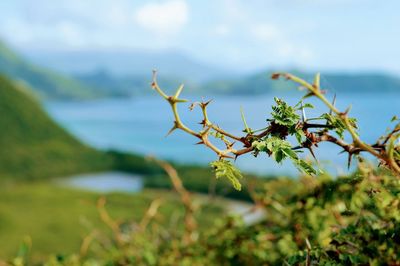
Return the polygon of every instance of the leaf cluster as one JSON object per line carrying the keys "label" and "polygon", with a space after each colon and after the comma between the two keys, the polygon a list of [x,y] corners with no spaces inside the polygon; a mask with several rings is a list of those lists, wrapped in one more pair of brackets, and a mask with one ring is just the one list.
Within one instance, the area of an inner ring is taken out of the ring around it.
{"label": "leaf cluster", "polygon": [[[192,104],[190,110],[199,105],[203,115],[203,119],[200,123],[203,128],[198,132],[186,126],[181,120],[176,105],[185,101],[179,98],[182,91],[183,86],[179,87],[174,96],[168,96],[159,86],[154,78],[152,86],[171,106],[175,118],[174,125],[170,132],[179,129],[199,139],[198,144],[202,144],[216,153],[221,162],[217,169],[218,178],[224,175],[231,181],[235,188],[239,188],[237,176],[239,172],[232,164],[226,164],[225,159],[235,159],[245,154],[252,154],[257,157],[262,152],[271,157],[279,164],[288,159],[302,172],[308,175],[315,175],[318,171],[309,163],[298,155],[305,150],[309,151],[316,161],[313,149],[317,148],[320,142],[329,142],[341,147],[348,155],[348,163],[349,167],[353,157],[362,153],[369,153],[378,159],[383,167],[387,168],[400,175],[400,147],[397,141],[400,137],[400,126],[395,128],[380,140],[373,144],[367,144],[360,139],[355,119],[348,116],[350,108],[342,112],[335,107],[336,95],[331,103],[325,96],[325,91],[320,88],[320,75],[316,75],[313,84],[293,75],[285,73],[274,73],[271,78],[276,79],[282,76],[288,80],[293,81],[307,90],[306,95],[294,106],[289,105],[283,99],[274,98],[275,104],[272,108],[271,118],[266,119],[266,125],[260,129],[253,130],[247,123],[242,111],[242,118],[244,125],[244,136],[238,136],[219,127],[210,120],[207,113],[207,107],[210,101]],[[302,102],[309,97],[315,97],[328,107],[328,111],[316,117],[306,118],[305,108],[314,108],[311,104]],[[226,148],[221,150],[212,141],[221,141]],[[345,141],[345,135],[351,137],[351,142]],[[316,120],[320,123],[311,123]]]}
{"label": "leaf cluster", "polygon": [[240,191],[242,186],[239,180],[243,178],[243,177],[240,171],[233,165],[231,161],[225,160],[218,160],[216,161],[215,161],[210,164],[211,166],[214,170],[216,178],[226,178],[230,181],[232,185],[236,190]]}

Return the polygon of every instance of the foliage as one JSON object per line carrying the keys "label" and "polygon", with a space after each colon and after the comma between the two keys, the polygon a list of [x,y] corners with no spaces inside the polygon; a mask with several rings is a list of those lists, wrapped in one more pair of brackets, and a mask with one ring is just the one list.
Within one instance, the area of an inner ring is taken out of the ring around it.
{"label": "foliage", "polygon": [[0,154],[0,178],[35,180],[68,175],[77,173],[110,170],[119,170],[149,175],[158,173],[162,170],[154,164],[147,161],[141,156],[113,151],[105,152],[99,151],[87,146],[79,141],[54,122],[43,110],[37,101],[26,90],[5,77],[0,76],[0,112],[4,115],[0,116],[0,126],[4,131],[0,140],[0,146],[2,150]]}
{"label": "foliage", "polygon": [[[224,179],[216,181],[215,176],[207,167],[184,165],[173,165],[179,173],[185,187],[190,191],[205,194],[209,194],[214,196],[218,196],[250,202],[252,201],[249,191],[249,187],[262,181],[258,179],[269,179],[274,177],[268,176],[263,176],[263,177],[245,174],[246,178],[243,178],[241,182],[242,188],[240,191],[234,189],[228,179]],[[174,189],[167,175],[159,173],[161,174],[151,175],[144,179],[144,185],[148,188]]]}
{"label": "foliage", "polygon": [[[104,234],[105,239],[111,237],[107,225],[100,220],[96,207],[96,203],[103,194],[73,189],[61,186],[56,183],[47,181],[33,182],[7,182],[3,180],[0,187],[0,259],[9,258],[16,254],[19,258],[26,250],[27,244],[22,242],[26,236],[30,236],[31,247],[27,257],[34,262],[45,261],[52,254],[66,258],[69,254],[78,253],[83,237],[95,231],[99,236]],[[160,199],[162,203],[155,219],[159,223],[166,228],[175,223],[181,223],[184,209],[179,207],[179,199],[175,194],[165,190],[145,189],[144,191],[133,194],[119,193],[111,193],[106,195],[107,207],[111,216],[117,221],[121,221],[121,226],[125,228],[129,221],[141,221],[149,206],[154,199]],[[196,214],[202,227],[211,225],[215,215],[219,215],[223,211],[219,202],[211,202],[207,208]],[[97,256],[94,246],[90,256]],[[181,229],[180,224],[174,227]],[[196,202],[201,200],[195,197]]]}
{"label": "foliage", "polygon": [[284,179],[266,182],[264,186],[264,191],[258,193],[257,202],[265,208],[267,215],[262,223],[249,227],[237,220],[228,220],[209,232],[205,241],[208,250],[212,250],[216,252],[213,263],[220,265],[231,265],[236,263],[242,265],[300,265],[397,265],[400,261],[400,240],[398,236],[400,215],[399,203],[400,183],[390,175],[373,171],[364,165],[362,171],[350,177],[341,177],[335,180],[327,176],[319,176],[315,179],[305,177],[298,181]]}
{"label": "foliage", "polygon": [[[194,241],[188,242],[184,240],[186,229],[167,226],[152,218],[156,216],[155,203],[151,203],[146,215],[141,220],[151,221],[151,227],[148,222],[142,223],[127,221],[114,228],[112,220],[104,220],[112,233],[93,238],[85,257],[79,254],[58,258],[56,265],[70,265],[73,260],[76,264],[93,263],[103,265],[278,265],[397,265],[400,261],[400,202],[398,198],[400,194],[400,182],[389,173],[376,170],[362,162],[358,171],[351,176],[332,178],[327,175],[319,175],[314,178],[305,176],[297,180],[285,178],[265,181],[253,194],[256,208],[264,209],[266,214],[260,222],[246,222],[237,216],[222,217],[215,213],[208,217],[214,219],[214,225],[196,229],[192,234]],[[104,214],[105,208],[101,207],[100,211]],[[198,210],[193,214],[199,214]]]}
{"label": "foliage", "polygon": [[[218,177],[224,175],[231,180],[236,189],[241,189],[236,177],[240,175],[238,171],[233,169],[232,165],[227,163],[226,158],[234,159],[245,154],[252,153],[255,157],[260,153],[265,153],[279,163],[286,159],[290,159],[299,170],[309,175],[313,175],[318,172],[310,164],[297,155],[305,149],[309,150],[312,156],[316,159],[313,150],[321,142],[329,142],[341,147],[348,155],[349,167],[353,156],[363,152],[368,153],[380,160],[382,166],[400,174],[400,146],[397,141],[400,137],[398,125],[386,135],[373,144],[367,144],[360,139],[357,130],[356,120],[348,116],[349,108],[344,113],[335,107],[336,95],[332,103],[324,96],[325,92],[320,86],[320,74],[316,75],[312,84],[296,76],[285,73],[272,73],[272,79],[283,77],[305,88],[307,92],[301,100],[294,106],[289,105],[281,99],[275,98],[276,105],[272,106],[271,119],[267,119],[267,125],[260,129],[254,130],[249,127],[242,112],[242,118],[244,125],[244,136],[238,136],[221,128],[211,121],[207,113],[207,107],[211,101],[196,102],[190,105],[191,110],[196,106],[200,107],[203,117],[201,122],[202,130],[197,131],[186,126],[180,118],[177,105],[188,101],[180,98],[183,86],[179,87],[174,96],[168,96],[159,86],[154,72],[152,88],[170,104],[174,117],[174,124],[169,133],[179,129],[199,139],[200,143],[216,153],[221,163],[214,162],[211,166],[219,166],[220,170],[216,171]],[[313,118],[306,118],[305,108],[313,108],[312,104],[302,102],[308,97],[315,97],[327,106],[329,111]],[[226,148],[222,149],[213,143],[210,138],[223,143]],[[351,137],[351,142],[347,142],[344,137],[346,131]],[[287,138],[294,137],[297,143],[292,144]],[[314,120],[323,120],[320,124],[310,123]],[[301,112],[301,116],[296,112]]]}
{"label": "foliage", "polygon": [[243,177],[239,170],[233,166],[231,162],[226,160],[219,160],[211,163],[211,167],[214,169],[215,173],[217,179],[223,177],[227,178],[231,183],[234,188],[239,191],[241,190],[241,184],[238,180],[243,178]]}
{"label": "foliage", "polygon": [[[216,221],[212,226],[198,219],[201,213],[173,167],[165,163],[159,163],[169,176],[173,187],[180,196],[184,215],[182,220],[167,226],[156,219],[160,205],[157,199],[152,201],[140,222],[129,220],[122,222],[115,220],[105,207],[105,201],[99,201],[98,208],[101,219],[109,229],[109,233],[89,234],[84,240],[80,252],[67,256],[55,256],[49,259],[49,265],[231,265],[400,265],[400,183],[399,176],[400,150],[398,141],[400,134],[399,124],[372,145],[361,140],[355,120],[348,116],[349,110],[341,112],[325,97],[317,75],[312,84],[292,75],[279,73],[272,78],[284,77],[306,88],[308,92],[298,104],[291,106],[278,98],[264,129],[254,130],[250,128],[243,117],[245,136],[237,136],[222,129],[210,121],[207,112],[208,102],[195,103],[192,107],[199,106],[203,114],[202,128],[199,132],[189,128],[181,121],[176,105],[186,101],[180,98],[182,85],[172,97],[165,94],[154,79],[153,87],[171,105],[175,120],[171,132],[180,129],[200,140],[199,144],[205,145],[217,154],[218,160],[212,164],[218,177],[226,176],[236,189],[242,188],[239,182],[241,175],[230,160],[245,154],[265,153],[279,163],[286,159],[290,160],[306,174],[297,179],[282,178],[259,180],[254,184],[248,183],[246,187],[254,204],[250,211],[263,210],[260,220],[251,220],[234,215],[227,217],[213,213],[212,220]],[[313,148],[325,141],[340,146],[351,158],[358,157],[358,169],[353,175],[335,178],[317,171],[307,162],[300,158],[298,151],[308,149],[313,156]],[[302,101],[311,96],[320,100],[328,107],[328,111],[314,118],[306,119],[304,109],[313,107]],[[367,153],[380,160],[381,166],[377,168],[371,167],[360,157],[361,153]],[[209,140],[212,136],[225,145],[226,149],[220,149]],[[18,263],[25,263],[29,260],[25,254],[18,257]],[[324,122],[319,124],[311,123],[314,119]],[[239,149],[233,147],[239,143],[244,146]],[[199,182],[199,188],[204,189],[204,183]]]}
{"label": "foliage", "polygon": [[109,168],[112,162],[108,156],[81,143],[50,119],[37,102],[20,87],[11,81],[4,77],[0,77],[0,111],[2,115],[0,118],[0,126],[4,131],[0,140],[0,145],[3,152],[0,153],[0,174],[1,178],[35,179],[40,179],[65,175],[87,171],[97,171]]}

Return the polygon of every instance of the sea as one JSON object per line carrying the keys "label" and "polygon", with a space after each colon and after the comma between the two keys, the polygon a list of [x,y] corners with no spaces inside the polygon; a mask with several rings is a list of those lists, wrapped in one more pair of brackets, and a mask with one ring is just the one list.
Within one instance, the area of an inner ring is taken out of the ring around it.
{"label": "sea", "polygon": [[[212,161],[217,159],[214,153],[202,145],[195,145],[198,140],[184,132],[176,131],[167,137],[166,134],[173,125],[173,116],[168,103],[157,95],[128,98],[115,98],[86,101],[54,101],[45,103],[45,107],[51,116],[72,134],[88,145],[105,150],[117,150],[139,154],[146,156],[152,156],[185,164],[207,165]],[[251,96],[223,96],[219,95],[204,97],[191,95],[187,97],[190,103],[179,104],[179,112],[186,125],[197,130],[202,129],[198,123],[202,120],[201,111],[197,108],[191,111],[189,107],[191,102],[213,100],[209,105],[208,111],[210,120],[225,130],[242,136],[244,127],[241,117],[241,110],[243,110],[247,123],[252,129],[264,128],[271,113],[271,107],[274,103],[274,97],[278,97],[291,104],[296,104],[302,96],[296,92],[283,92],[279,93]],[[373,143],[394,126],[396,122],[391,122],[392,117],[396,115],[400,118],[400,93],[369,93],[361,94],[337,92],[336,97],[336,105],[339,109],[344,110],[350,107],[349,115],[357,119],[361,138],[368,143]],[[298,172],[296,168],[289,162],[278,164],[264,153],[255,158],[249,153],[238,158],[235,163],[241,170],[267,176],[296,176]],[[313,161],[317,168],[335,175],[343,175],[354,169],[356,162],[348,170],[346,154],[341,154],[341,149],[330,143],[322,143],[314,150],[318,161]],[[306,118],[313,118],[329,111],[325,106],[315,99],[309,98],[302,101],[314,104],[315,109],[306,109]],[[306,159],[313,160],[308,150],[300,155]],[[330,99],[334,97],[333,92],[325,96]]]}

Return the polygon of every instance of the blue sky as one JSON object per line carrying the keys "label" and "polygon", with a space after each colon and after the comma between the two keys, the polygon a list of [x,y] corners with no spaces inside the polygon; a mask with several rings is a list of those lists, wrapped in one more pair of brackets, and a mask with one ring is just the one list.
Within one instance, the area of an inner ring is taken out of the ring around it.
{"label": "blue sky", "polygon": [[363,71],[377,70],[400,74],[400,1],[392,0],[381,1],[371,0],[216,0],[209,1],[177,0],[142,1],[113,0],[4,0],[0,2],[0,36],[15,47],[24,50],[30,49],[37,50],[48,49],[52,50],[117,49],[176,50],[181,51],[201,61],[238,70],[250,71],[264,68],[299,67],[314,70],[330,70]]}

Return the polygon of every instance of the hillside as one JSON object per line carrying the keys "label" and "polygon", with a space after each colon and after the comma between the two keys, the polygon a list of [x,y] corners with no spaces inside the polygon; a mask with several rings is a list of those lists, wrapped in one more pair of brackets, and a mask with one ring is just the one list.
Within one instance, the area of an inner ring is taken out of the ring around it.
{"label": "hillside", "polygon": [[180,51],[167,50],[159,51],[154,51],[142,49],[138,50],[114,49],[116,50],[96,50],[62,51],[34,51],[26,49],[23,53],[31,60],[36,63],[61,72],[74,75],[84,75],[97,72],[100,68],[114,76],[120,77],[133,75],[138,76],[145,77],[151,74],[151,70],[155,68],[160,70],[160,75],[173,78],[181,78],[190,77],[190,82],[200,82],[217,78],[222,77],[234,76],[234,72],[201,62]]}
{"label": "hillside", "polygon": [[0,73],[8,76],[15,80],[21,81],[30,85],[38,95],[43,98],[58,99],[87,99],[101,96],[92,88],[72,78],[67,77],[56,72],[32,64],[27,61],[8,47],[7,45],[0,41]]}
{"label": "hillside", "polygon": [[[132,97],[137,96],[144,95],[149,93],[149,87],[150,81],[152,77],[152,73],[150,70],[147,74],[141,75],[135,74],[123,76],[118,77],[105,70],[99,70],[92,73],[84,74],[75,76],[76,79],[89,86],[96,87],[97,90],[103,92],[103,94],[115,97]],[[191,88],[198,87],[198,84],[192,82],[188,80],[185,81],[179,78],[175,78],[168,77],[165,73],[159,76],[159,81],[165,86],[169,88],[174,88],[179,86],[183,81],[187,87]]]}
{"label": "hillside", "polygon": [[[185,92],[190,93],[203,94],[207,93],[216,94],[260,94],[291,89],[291,85],[284,81],[274,81],[270,79],[271,71],[266,70],[247,75],[236,73],[225,69],[221,69],[198,62],[180,53],[168,51],[48,51],[27,51],[23,53],[30,59],[38,64],[72,75],[82,84],[96,89],[99,94],[107,96],[126,96],[130,97],[149,93],[148,86],[151,79],[151,70],[155,68],[159,70],[159,81],[166,87],[176,88],[180,83],[185,83]],[[354,92],[400,92],[400,78],[376,72],[364,73],[322,72],[322,86],[335,91]],[[311,80],[315,73],[302,71],[282,70],[291,72]]]}
{"label": "hillside", "polygon": [[[376,73],[321,73],[321,83],[323,88],[337,92],[361,93],[368,92],[400,92],[400,78],[384,74]],[[287,90],[293,88],[292,84],[283,80],[273,80],[270,78],[272,73],[271,71],[263,71],[265,72],[258,73],[244,77],[227,80],[215,80],[204,84],[198,91],[223,94],[260,94],[277,91]],[[291,73],[301,76],[310,81],[313,81],[314,73],[307,72],[289,71]]]}
{"label": "hillside", "polygon": [[[185,83],[185,93],[199,94],[203,95],[206,94],[243,95],[250,94],[255,95],[269,93],[277,91],[293,90],[292,84],[283,80],[273,80],[270,78],[272,71],[266,71],[246,76],[238,76],[234,78],[219,79],[202,82],[194,82],[189,79],[172,78],[167,76],[160,69],[159,83],[166,88],[177,88],[179,84]],[[363,93],[368,92],[400,92],[400,80],[398,77],[377,73],[322,73],[321,83],[324,88],[337,92]],[[115,96],[136,96],[151,93],[148,87],[151,76],[150,72],[146,75],[138,75],[116,76],[105,70],[100,70],[92,73],[77,75],[76,78],[82,82],[103,91],[103,93]],[[306,78],[308,80],[313,80],[314,74],[310,72],[288,71]]]}
{"label": "hillside", "polygon": [[[95,88],[99,96],[114,96],[131,97],[151,93],[148,86],[151,79],[151,70],[155,68],[159,70],[159,81],[164,87],[173,88],[177,87],[181,83],[185,83],[185,92],[196,94],[235,94],[239,95],[268,93],[276,91],[288,90],[293,88],[290,83],[283,81],[275,81],[270,79],[271,71],[266,70],[247,75],[231,72],[225,69],[220,69],[197,62],[189,57],[176,52],[127,51],[25,51],[26,56],[36,63],[74,76],[74,80],[90,88]],[[357,73],[335,72],[322,72],[322,87],[338,92],[400,92],[400,78],[379,72],[363,72]],[[315,73],[295,70],[282,70],[292,72],[307,79],[312,80]]]}
{"label": "hillside", "polygon": [[111,167],[111,160],[104,154],[82,144],[52,121],[39,105],[27,92],[25,88],[18,85],[3,76],[0,76],[0,127],[2,130],[0,140],[0,178],[6,177],[30,179],[42,178],[60,176],[79,172],[99,170]]}

